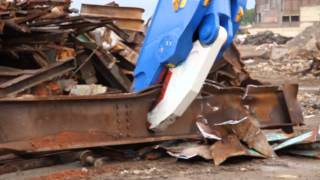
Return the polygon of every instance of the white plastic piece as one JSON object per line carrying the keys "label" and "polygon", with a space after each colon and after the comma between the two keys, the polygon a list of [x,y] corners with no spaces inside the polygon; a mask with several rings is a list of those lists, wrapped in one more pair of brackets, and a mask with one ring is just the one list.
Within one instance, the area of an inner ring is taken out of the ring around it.
{"label": "white plastic piece", "polygon": [[219,33],[217,38],[215,42],[208,46],[202,46],[199,41],[196,41],[190,54],[185,62],[177,67],[170,70],[172,74],[170,81],[169,81],[167,89],[162,100],[158,104],[148,115],[149,123],[151,124],[150,128],[154,130],[163,130],[174,122],[177,117],[181,117],[187,109],[192,103],[196,98],[200,92],[207,77],[222,47],[227,39],[227,33],[224,28],[220,27]]}

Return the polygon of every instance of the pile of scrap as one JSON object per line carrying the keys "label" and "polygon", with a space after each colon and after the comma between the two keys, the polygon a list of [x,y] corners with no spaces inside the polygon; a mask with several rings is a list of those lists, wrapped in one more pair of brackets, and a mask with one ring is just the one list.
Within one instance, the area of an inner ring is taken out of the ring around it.
{"label": "pile of scrap", "polygon": [[[214,66],[206,82],[201,94],[182,117],[162,132],[151,132],[146,125],[148,111],[160,93],[157,87],[138,94],[116,93],[102,96],[82,97],[55,97],[35,99],[6,99],[0,100],[0,108],[7,111],[1,115],[0,127],[2,127],[0,149],[5,161],[0,168],[0,173],[12,172],[11,166],[25,168],[24,163],[32,163],[34,159],[27,159],[16,157],[16,151],[20,154],[38,153],[43,154],[53,151],[60,153],[43,157],[35,156],[33,157],[50,161],[49,165],[63,163],[54,159],[63,156],[65,151],[74,151],[72,161],[79,161],[86,166],[100,166],[107,162],[122,159],[137,159],[141,158],[154,159],[160,158],[164,155],[163,150],[169,154],[180,159],[188,159],[200,156],[208,160],[214,160],[215,164],[219,165],[231,157],[246,156],[263,158],[274,157],[275,153],[266,136],[261,129],[269,128],[274,129],[282,129],[289,133],[293,132],[293,126],[303,125],[303,117],[297,99],[298,85],[286,85],[282,87],[263,85],[258,81],[253,80],[245,70],[240,60],[240,55],[235,46],[231,46],[224,54],[222,60]],[[150,147],[146,144],[131,147],[127,150],[123,147],[113,147],[116,145],[129,145],[139,143],[156,143],[160,141],[165,141],[165,143]],[[170,141],[171,140],[189,139],[183,144]],[[19,106],[20,116],[15,115],[17,105]],[[24,129],[23,132],[15,133],[16,129]],[[88,151],[81,152],[77,149],[88,149]],[[40,163],[39,166],[49,166],[45,163]],[[12,153],[15,155],[8,157],[8,153]],[[37,105],[41,102],[41,108]],[[112,145],[113,148],[105,148]],[[28,168],[34,168],[31,164]],[[37,126],[27,126],[32,124]],[[17,164],[13,161],[17,159]]]}
{"label": "pile of scrap", "polygon": [[289,41],[285,44],[281,45],[273,44],[266,44],[257,46],[247,45],[239,45],[240,50],[242,54],[242,57],[247,65],[247,70],[257,78],[262,77],[268,77],[281,76],[286,78],[306,80],[309,79],[317,79],[320,74],[320,66],[319,62],[320,58],[320,39],[319,23],[315,23],[313,26],[309,27],[300,34]]}
{"label": "pile of scrap", "polygon": [[[2,60],[0,64],[0,97],[35,96],[42,97],[62,95],[91,95],[104,94],[111,91],[128,92],[131,86],[132,74],[139,49],[143,39],[143,34],[144,28],[142,18],[143,10],[135,8],[121,8],[114,4],[98,7],[113,12],[107,16],[95,14],[88,12],[78,15],[71,14],[76,11],[69,9],[71,1],[60,0],[54,1],[40,1],[28,0],[26,1],[1,1],[0,18],[1,27],[0,32],[0,56]],[[116,16],[121,13],[121,17]]]}
{"label": "pile of scrap", "polygon": [[239,43],[246,45],[254,45],[271,44],[276,44],[280,45],[285,44],[290,40],[293,38],[283,36],[279,34],[276,34],[271,31],[263,31],[265,32],[260,32],[254,35],[246,35],[246,36],[239,39]]}
{"label": "pile of scrap", "polygon": [[315,44],[320,41],[320,32],[319,27],[320,29],[320,23],[318,22],[317,22],[313,25],[309,27],[308,27],[301,33],[292,39],[293,40],[288,41],[287,46],[290,48],[300,48],[311,47],[315,47]]}
{"label": "pile of scrap", "polygon": [[[129,93],[133,78],[133,73],[140,48],[144,38],[144,28],[142,18],[143,10],[138,8],[123,8],[113,3],[103,6],[83,4],[80,15],[71,15],[73,11],[69,9],[70,1],[31,1],[5,3],[1,8],[3,29],[0,35],[0,55],[3,59],[0,63],[0,108],[6,112],[1,114],[0,151],[3,161],[0,172],[11,172],[7,165],[25,167],[24,162],[34,164],[31,160],[16,155],[21,154],[42,154],[33,156],[44,161],[38,165],[46,166],[59,163],[53,160],[67,154],[72,157],[70,161],[80,160],[83,165],[94,165],[119,156],[142,157],[149,153],[123,153],[123,147],[119,147],[118,156],[109,151],[104,147],[109,146],[166,141],[165,145],[161,144],[150,149],[163,149],[172,156],[184,159],[200,156],[219,165],[231,157],[246,156],[263,158],[276,157],[275,152],[279,148],[274,148],[267,136],[261,129],[281,129],[289,134],[294,132],[293,126],[303,125],[302,111],[297,101],[298,85],[269,86],[253,79],[246,70],[240,53],[233,44],[224,54],[222,59],[214,65],[199,96],[183,116],[162,132],[152,132],[147,128],[148,113],[161,93],[160,85],[153,87],[140,93]],[[189,141],[181,146],[176,143],[170,144],[169,140],[196,139],[196,143]],[[134,148],[127,151],[142,151]],[[17,106],[20,114],[16,116]],[[78,149],[89,149],[83,152]],[[53,155],[47,152],[58,152]],[[281,140],[279,146],[286,141]]]}
{"label": "pile of scrap", "polygon": [[248,119],[243,119],[240,121],[232,121],[221,124],[212,124],[212,122],[197,122],[198,128],[201,130],[203,137],[207,140],[203,141],[182,141],[171,143],[164,143],[153,147],[154,150],[164,150],[169,155],[178,159],[187,160],[195,159],[200,157],[205,160],[212,160],[215,165],[220,165],[231,158],[240,157],[263,158],[261,159],[270,158],[276,158],[284,154],[289,155],[305,157],[309,158],[320,159],[320,149],[319,145],[320,141],[320,132],[318,127],[307,131],[298,131],[291,133],[287,133],[276,130],[264,130],[262,131],[258,128]]}

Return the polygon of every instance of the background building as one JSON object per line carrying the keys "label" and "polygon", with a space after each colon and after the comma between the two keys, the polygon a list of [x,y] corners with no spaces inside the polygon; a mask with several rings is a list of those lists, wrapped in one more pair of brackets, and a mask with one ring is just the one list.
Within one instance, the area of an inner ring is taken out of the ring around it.
{"label": "background building", "polygon": [[307,27],[311,25],[315,22],[320,22],[320,0],[256,0],[255,15],[255,23],[254,27],[251,31],[259,31],[270,30],[284,35],[291,36],[295,36]]}
{"label": "background building", "polygon": [[255,12],[257,25],[282,26],[300,26],[300,22],[320,21],[320,0],[256,0],[256,7]]}

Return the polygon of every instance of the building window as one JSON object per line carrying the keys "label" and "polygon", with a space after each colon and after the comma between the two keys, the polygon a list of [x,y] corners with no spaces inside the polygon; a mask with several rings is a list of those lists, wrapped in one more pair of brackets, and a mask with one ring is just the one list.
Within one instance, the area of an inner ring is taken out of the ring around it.
{"label": "building window", "polygon": [[294,22],[300,22],[300,16],[291,16],[291,21]]}
{"label": "building window", "polygon": [[257,20],[258,23],[261,23],[261,13],[258,13]]}
{"label": "building window", "polygon": [[288,16],[283,16],[282,19],[283,23],[289,23],[290,21],[290,17]]}

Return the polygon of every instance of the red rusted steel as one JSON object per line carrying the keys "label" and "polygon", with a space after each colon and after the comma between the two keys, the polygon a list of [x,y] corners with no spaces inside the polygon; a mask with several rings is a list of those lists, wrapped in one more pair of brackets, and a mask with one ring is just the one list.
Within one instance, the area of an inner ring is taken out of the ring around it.
{"label": "red rusted steel", "polygon": [[60,62],[39,70],[32,74],[24,74],[6,82],[0,85],[0,97],[3,98],[3,97],[15,95],[19,93],[24,91],[29,88],[34,87],[34,86],[61,76],[65,74],[66,73],[71,72],[75,67],[75,61],[72,57],[72,59],[68,59],[63,62]]}
{"label": "red rusted steel", "polygon": [[246,92],[243,98],[245,104],[249,105],[250,112],[260,123],[261,128],[289,128],[288,131],[294,126],[303,124],[303,120],[302,111],[298,104],[297,99],[298,86],[292,85],[286,85],[281,89],[280,87],[272,86],[249,86],[246,90]]}
{"label": "red rusted steel", "polygon": [[297,98],[298,86],[294,85],[286,85],[282,88],[274,86],[248,86],[246,89],[242,88],[218,88],[212,85],[206,84],[203,91],[211,94],[215,98],[212,98],[212,102],[206,104],[215,110],[208,114],[207,119],[215,119],[215,121],[238,120],[248,116],[251,116],[259,122],[261,128],[282,128],[285,130],[291,130],[293,126],[302,125],[303,121],[302,111],[298,103]]}
{"label": "red rusted steel", "polygon": [[147,125],[147,114],[153,102],[159,94],[159,89],[155,88],[139,94],[112,94],[100,96],[82,97],[57,97],[22,99],[4,99],[0,100],[0,125],[1,129],[0,136],[0,150],[7,150],[29,152],[56,151],[61,150],[92,147],[150,142],[176,139],[192,137],[196,137],[196,130],[193,125],[199,112],[194,112],[199,101],[173,126],[164,132],[158,133],[153,133],[148,130]]}
{"label": "red rusted steel", "polygon": [[[290,120],[290,110],[296,104],[296,100],[291,95],[291,102],[287,104],[280,90],[268,87],[249,87],[245,96],[243,88],[220,88],[207,84],[203,90],[203,96],[199,97],[192,105],[185,114],[166,130],[161,132],[151,132],[148,130],[147,115],[160,91],[160,88],[154,88],[138,94],[112,94],[97,96],[85,96],[81,97],[63,96],[42,98],[20,99],[4,99],[0,100],[0,125],[1,129],[0,134],[0,149],[3,153],[19,151],[28,153],[88,148],[104,146],[130,144],[161,141],[190,138],[199,138],[195,124],[199,118],[205,118],[215,123],[219,123],[232,120],[239,120],[248,116],[255,117],[263,128],[278,127],[291,127],[294,125],[301,124],[303,119]],[[299,111],[293,111],[299,115]]]}

